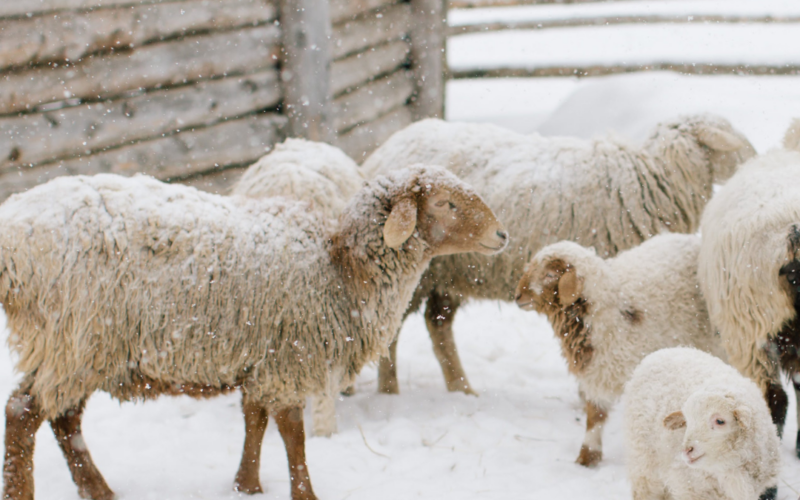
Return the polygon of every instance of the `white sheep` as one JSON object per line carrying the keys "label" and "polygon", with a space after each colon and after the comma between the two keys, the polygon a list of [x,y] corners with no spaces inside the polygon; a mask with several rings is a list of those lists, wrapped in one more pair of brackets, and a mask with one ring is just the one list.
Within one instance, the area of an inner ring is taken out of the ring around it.
{"label": "white sheep", "polygon": [[18,357],[17,368],[24,378],[7,403],[3,499],[32,500],[34,435],[44,418],[50,420],[82,497],[103,500],[114,497],[83,444],[80,424],[84,401],[98,389],[120,400],[147,399],[163,394],[205,397],[238,388],[244,393],[245,445],[235,485],[240,492],[260,493],[259,469],[261,444],[269,413],[275,417],[289,460],[293,500],[315,499],[305,461],[302,407],[306,397],[324,392],[333,379],[339,383],[351,381],[363,365],[385,353],[421,275],[433,256],[462,251],[497,252],[505,246],[508,234],[476,192],[446,170],[436,167],[417,167],[371,181],[355,195],[341,215],[337,230],[328,230],[306,203],[279,199],[242,201],[140,176],[129,178],[112,175],[61,177],[10,198],[0,208],[0,299],[8,316],[9,344]]}
{"label": "white sheep", "polygon": [[287,139],[247,169],[231,189],[231,194],[255,198],[264,198],[280,196],[309,202],[313,208],[322,212],[330,219],[337,219],[348,202],[364,183],[364,178],[355,162],[341,150],[328,144],[300,139]]}
{"label": "white sheep", "polygon": [[[664,231],[687,233],[696,232],[702,210],[712,193],[712,184],[729,178],[737,164],[755,154],[751,144],[724,119],[708,115],[686,117],[658,125],[647,141],[637,147],[609,138],[590,141],[564,137],[543,137],[536,134],[522,135],[490,124],[456,123],[424,119],[396,133],[367,159],[363,166],[366,175],[383,174],[417,161],[442,165],[475,187],[508,227],[512,238],[507,251],[495,258],[475,256],[435,258],[415,294],[409,312],[416,311],[427,297],[425,316],[435,352],[443,370],[448,390],[473,393],[459,361],[453,338],[452,320],[461,302],[470,298],[511,301],[524,265],[544,245],[567,239],[595,248],[600,256],[612,256]],[[381,360],[380,385],[383,392],[397,392],[395,344],[391,345],[392,361]]]}
{"label": "white sheep", "polygon": [[[231,189],[231,195],[255,198],[283,197],[308,202],[327,219],[334,224],[348,202],[365,182],[357,164],[341,150],[325,143],[291,138],[278,145],[268,154],[249,167]],[[330,436],[337,431],[335,404],[335,399],[341,388],[331,386],[322,395],[312,397],[313,430],[316,436]]]}
{"label": "white sheep", "polygon": [[569,370],[578,380],[581,395],[586,404],[586,432],[577,463],[586,466],[596,465],[602,459],[602,430],[609,411],[622,394],[625,383],[641,360],[648,354],[662,348],[683,345],[696,347],[723,357],[724,351],[710,323],[704,301],[697,283],[697,258],[700,247],[700,236],[666,233],[653,238],[632,249],[619,253],[615,258],[603,259],[593,250],[565,240],[540,249],[527,266],[517,288],[516,302],[521,308],[546,314],[560,343]]}
{"label": "white sheep", "polygon": [[[800,178],[800,151],[787,149],[771,151],[740,166],[737,172],[710,202],[703,216],[701,227],[703,236],[698,275],[712,322],[718,328],[731,364],[761,387],[778,428],[782,432],[788,405],[788,398],[781,384],[779,371],[781,366],[794,383],[795,392],[800,402],[800,324],[798,320],[800,273],[800,185],[796,180]],[[796,121],[785,137],[784,146],[800,150],[800,121]],[[798,433],[797,452],[800,457],[800,433]]]}
{"label": "white sheep", "polygon": [[635,500],[657,499],[672,500],[757,500],[760,494],[774,499],[780,467],[779,442],[767,407],[757,386],[718,358],[693,348],[668,348],[648,355],[636,369],[624,392],[627,457],[629,475]]}

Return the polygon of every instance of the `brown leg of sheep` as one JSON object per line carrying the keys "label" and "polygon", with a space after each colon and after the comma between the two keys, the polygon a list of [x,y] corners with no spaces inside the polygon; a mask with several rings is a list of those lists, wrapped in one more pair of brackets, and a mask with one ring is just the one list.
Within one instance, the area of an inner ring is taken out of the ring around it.
{"label": "brown leg of sheep", "polygon": [[248,494],[263,493],[259,478],[260,460],[263,437],[267,427],[269,414],[266,408],[254,402],[247,402],[243,399],[242,407],[245,420],[245,443],[239,469],[236,476],[234,486],[235,490]]}
{"label": "brown leg of sheep", "polygon": [[378,378],[379,392],[386,394],[399,394],[399,387],[396,368],[397,354],[397,337],[389,346],[390,358],[380,358]]}
{"label": "brown leg of sheep", "polygon": [[598,464],[602,458],[602,432],[608,413],[604,408],[600,407],[589,401],[586,401],[585,406],[587,416],[586,435],[576,462],[577,463],[586,467],[592,467]]}
{"label": "brown leg of sheep", "polygon": [[87,448],[82,434],[81,423],[84,406],[83,402],[76,407],[67,411],[64,415],[50,421],[51,427],[68,464],[73,480],[78,488],[80,498],[95,500],[110,500],[114,498],[114,494],[94,464]]}
{"label": "brown leg of sheep", "polygon": [[288,460],[291,483],[291,492],[292,500],[316,500],[311,484],[308,469],[305,458],[305,440],[302,408],[298,406],[283,409],[275,413],[275,419],[280,433],[285,445]]}
{"label": "brown leg of sheep", "polygon": [[454,316],[460,304],[460,300],[453,295],[432,292],[428,298],[425,314],[427,328],[433,344],[433,349],[444,375],[448,391],[453,392],[459,391],[473,395],[478,395],[472,389],[460,362],[453,336],[452,326]]}
{"label": "brown leg of sheep", "polygon": [[19,388],[13,392],[8,401],[5,412],[6,419],[5,440],[5,452],[3,468],[3,500],[34,500],[33,458],[35,443],[35,435],[43,420],[36,398],[29,394],[30,381],[23,381]]}

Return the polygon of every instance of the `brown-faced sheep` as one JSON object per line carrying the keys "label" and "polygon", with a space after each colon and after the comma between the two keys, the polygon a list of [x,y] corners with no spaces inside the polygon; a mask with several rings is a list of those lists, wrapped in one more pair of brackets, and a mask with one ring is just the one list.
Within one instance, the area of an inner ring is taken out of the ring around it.
{"label": "brown-faced sheep", "polygon": [[[663,231],[690,233],[697,231],[701,213],[712,192],[712,184],[729,178],[737,164],[755,154],[751,144],[724,119],[713,116],[689,116],[659,125],[641,147],[633,147],[609,138],[591,141],[570,138],[523,135],[488,124],[450,123],[426,119],[396,133],[367,159],[363,166],[367,176],[388,172],[419,161],[443,165],[477,189],[508,227],[512,238],[508,250],[498,257],[469,256],[434,258],[415,295],[408,313],[416,311],[427,298],[425,314],[428,329],[449,390],[473,393],[460,363],[453,338],[452,321],[462,301],[471,298],[511,301],[524,265],[542,246],[566,239],[594,247],[602,257],[612,256]],[[380,391],[397,392],[395,344],[391,348],[392,360],[381,360]]]}
{"label": "brown-faced sheep", "polygon": [[262,491],[258,475],[261,443],[271,413],[287,448],[293,500],[315,499],[305,461],[302,408],[305,397],[324,391],[332,377],[347,382],[368,362],[385,353],[429,259],[451,252],[477,251],[491,254],[504,248],[508,235],[478,194],[449,172],[437,167],[417,167],[373,180],[356,194],[342,214],[337,230],[328,230],[306,203],[275,199],[244,202],[141,176],[62,177],[12,197],[0,207],[0,298],[8,317],[10,347],[18,356],[17,369],[25,375],[6,405],[3,499],[32,500],[34,435],[44,418],[51,422],[82,496],[98,500],[114,497],[82,443],[80,420],[84,401],[98,389],[122,401],[177,394],[201,397],[237,388],[242,389],[246,437],[235,488],[248,494]]}
{"label": "brown-faced sheep", "polygon": [[[778,428],[782,432],[789,400],[782,386],[779,373],[781,367],[793,382],[796,396],[800,402],[800,273],[800,186],[794,181],[800,177],[800,151],[787,149],[771,151],[744,164],[709,204],[703,216],[701,227],[703,238],[699,261],[699,278],[713,324],[718,328],[731,364],[761,387]],[[800,121],[786,135],[784,145],[796,149],[800,143]],[[800,433],[798,433],[797,453],[800,457]]]}

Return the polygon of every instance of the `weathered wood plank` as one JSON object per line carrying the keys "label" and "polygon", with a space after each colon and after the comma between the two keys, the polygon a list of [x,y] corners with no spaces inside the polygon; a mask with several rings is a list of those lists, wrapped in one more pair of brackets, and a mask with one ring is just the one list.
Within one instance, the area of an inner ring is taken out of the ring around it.
{"label": "weathered wood plank", "polygon": [[672,71],[685,74],[714,75],[800,75],[800,66],[794,65],[749,65],[737,64],[731,65],[704,63],[653,63],[638,65],[590,66],[569,66],[525,68],[500,68],[488,70],[475,69],[463,70],[450,70],[450,77],[454,79],[473,78],[541,77],[590,77],[644,71]]}
{"label": "weathered wood plank", "polygon": [[412,15],[411,44],[412,49],[411,56],[416,88],[412,106],[415,120],[431,117],[444,118],[444,90],[447,67],[445,58],[447,17],[446,0],[411,0]]}
{"label": "weathered wood plank", "polygon": [[363,163],[370,153],[382,144],[395,132],[411,124],[413,120],[410,108],[406,104],[373,121],[355,127],[345,134],[341,135],[337,140],[337,146],[359,163]]}
{"label": "weathered wood plank", "polygon": [[333,95],[338,95],[345,91],[353,90],[358,86],[377,77],[393,71],[408,62],[408,56],[410,52],[410,44],[404,40],[397,40],[387,44],[379,46],[347,58],[332,63],[331,84]]}
{"label": "weathered wood plank", "polygon": [[283,49],[282,54],[282,79],[284,83],[284,114],[289,118],[289,132],[291,136],[304,138],[316,141],[328,142],[335,137],[330,114],[331,93],[330,88],[331,77],[330,40],[331,28],[328,4],[328,0],[281,0],[281,18]]}
{"label": "weathered wood plank", "polygon": [[70,98],[95,100],[118,96],[126,91],[176,85],[228,74],[242,74],[273,66],[279,55],[279,29],[270,25],[227,33],[188,38],[179,41],[149,45],[131,52],[102,56],[93,56],[78,65],[54,68],[38,68],[17,73],[8,73],[0,77],[0,115],[32,109],[38,105]]}
{"label": "weathered wood plank", "polygon": [[195,187],[202,190],[216,194],[225,195],[229,194],[232,186],[243,174],[247,167],[239,167],[235,168],[216,169],[200,175],[175,182]]}
{"label": "weathered wood plank", "polygon": [[25,16],[30,16],[41,13],[54,11],[75,10],[85,10],[99,8],[142,5],[143,4],[153,4],[189,0],[5,0],[0,3],[0,17]]}
{"label": "weathered wood plank", "polygon": [[330,8],[331,22],[334,24],[352,20],[356,17],[367,12],[396,3],[401,0],[330,0]]}
{"label": "weathered wood plank", "polygon": [[92,174],[108,172],[126,175],[145,173],[163,180],[177,180],[209,171],[218,166],[249,164],[268,152],[274,144],[283,140],[285,136],[286,119],[280,115],[262,114],[223,123],[210,127],[182,132],[168,137],[124,147],[85,157],[56,162],[31,168],[21,167],[17,170],[0,174],[0,199],[61,175]]}
{"label": "weathered wood plank", "polygon": [[547,4],[596,3],[611,1],[628,1],[626,0],[449,0],[449,8],[472,8],[489,7],[512,6]]}
{"label": "weathered wood plank", "polygon": [[270,69],[251,75],[214,80],[168,90],[154,91],[130,98],[111,102],[101,102],[47,112],[0,119],[0,137],[6,138],[0,144],[0,172],[22,165],[36,164],[79,155],[85,155],[97,150],[160,136],[182,129],[211,124],[220,120],[275,106],[282,99],[277,70]]}
{"label": "weathered wood plank", "polygon": [[387,77],[372,82],[349,94],[344,95],[336,99],[333,104],[334,112],[334,123],[337,131],[341,134],[359,124],[369,122],[395,108],[406,103],[414,91],[413,76],[410,71],[400,70]]}
{"label": "weathered wood plank", "polygon": [[262,0],[216,0],[212,2],[192,2],[143,5],[131,8],[103,9],[85,13],[69,12],[12,20],[0,20],[0,69],[15,66],[53,62],[75,61],[90,54],[103,51],[124,49],[168,38],[206,31],[230,29],[267,23],[276,17],[276,8]]}
{"label": "weathered wood plank", "polygon": [[407,2],[376,11],[372,11],[356,20],[334,26],[331,48],[332,58],[336,60],[366,49],[370,47],[407,36],[411,26],[411,7]]}

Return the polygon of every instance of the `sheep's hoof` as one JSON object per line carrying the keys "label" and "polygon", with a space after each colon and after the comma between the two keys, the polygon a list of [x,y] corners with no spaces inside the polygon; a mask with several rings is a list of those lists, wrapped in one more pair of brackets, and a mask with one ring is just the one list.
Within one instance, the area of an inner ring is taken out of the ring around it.
{"label": "sheep's hoof", "polygon": [[356,394],[356,390],[354,385],[351,385],[347,387],[347,388],[340,392],[341,395],[349,397],[354,395]]}
{"label": "sheep's hoof", "polygon": [[447,388],[448,392],[462,392],[465,394],[475,396],[480,396],[477,392],[472,389],[469,383],[462,379],[457,379],[459,380],[447,381]]}
{"label": "sheep's hoof", "polygon": [[582,445],[578,458],[576,459],[576,463],[585,467],[593,467],[599,464],[602,459],[602,450],[593,450],[589,449],[586,445]]}
{"label": "sheep's hoof", "polygon": [[234,490],[238,492],[250,495],[261,493],[263,493],[263,490],[258,479],[252,480],[248,478],[243,478],[241,479],[237,477],[234,486]]}
{"label": "sheep's hoof", "polygon": [[777,497],[777,487],[773,487],[766,489],[761,495],[758,500],[775,500]]}
{"label": "sheep's hoof", "polygon": [[318,437],[322,437],[329,438],[338,431],[337,426],[333,425],[334,426],[319,424],[314,424],[314,436]]}
{"label": "sheep's hoof", "polygon": [[107,487],[104,488],[100,487],[91,487],[89,488],[79,488],[79,497],[88,500],[114,500],[115,494]]}

